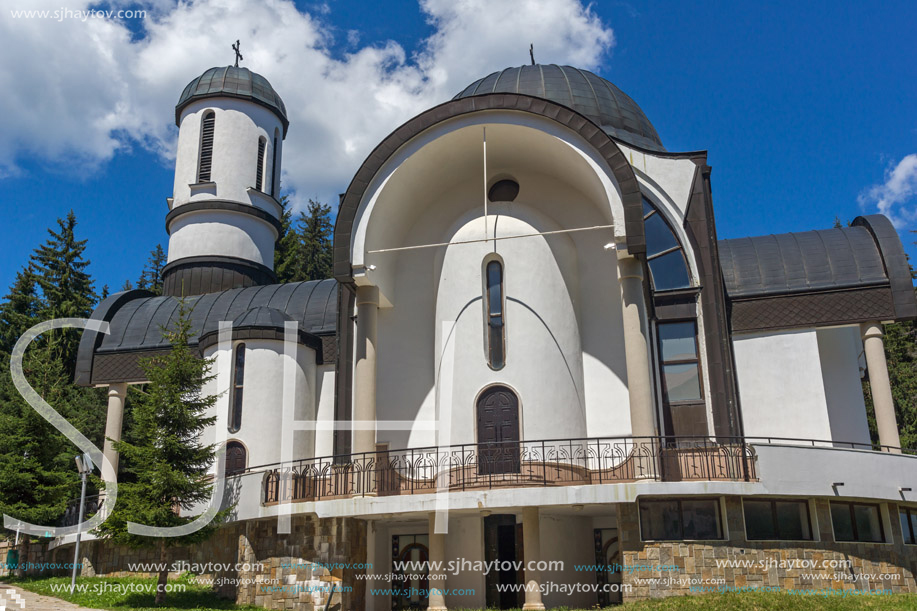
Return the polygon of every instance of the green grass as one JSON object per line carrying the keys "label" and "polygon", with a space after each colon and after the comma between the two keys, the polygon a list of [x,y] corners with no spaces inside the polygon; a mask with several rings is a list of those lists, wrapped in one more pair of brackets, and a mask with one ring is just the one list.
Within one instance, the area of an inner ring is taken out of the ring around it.
{"label": "green grass", "polygon": [[[863,609],[872,609],[894,611],[917,611],[917,594],[859,596],[851,597],[807,595],[801,596],[779,593],[727,593],[684,596],[679,596],[629,603],[623,606],[606,608],[606,610],[620,609],[624,611],[781,611],[851,611]],[[579,609],[564,608],[554,608],[552,611],[588,611]],[[471,610],[450,609],[450,611],[473,611]]]}
{"label": "green grass", "polygon": [[[232,601],[218,598],[208,585],[193,583],[186,578],[170,579],[168,584],[185,586],[185,592],[167,592],[165,604],[160,607],[154,604],[156,578],[134,577],[81,577],[77,579],[77,586],[86,585],[85,592],[77,591],[71,596],[69,592],[70,577],[29,577],[23,578],[3,577],[2,581],[41,595],[56,597],[82,606],[98,609],[149,611],[175,611],[191,609],[201,611],[263,611],[261,607],[235,605]],[[104,587],[117,584],[123,586],[129,591],[115,592]],[[63,592],[53,590],[62,585],[67,586]],[[131,586],[136,590],[143,588],[148,591],[130,591]]]}
{"label": "green grass", "polygon": [[[93,591],[93,587],[114,584],[137,587],[149,587],[156,583],[154,578],[121,577],[78,578],[77,585],[86,585],[85,592],[77,592],[71,597],[69,591],[55,592],[52,587],[69,586],[69,577],[42,577],[37,578],[3,578],[4,582],[14,584],[26,590],[47,596],[54,596],[86,607],[119,611],[175,611],[191,609],[201,611],[261,611],[260,607],[236,605],[215,595],[208,586],[194,583],[185,578],[171,579],[168,583],[185,585],[186,591],[168,593],[165,606],[154,606],[154,593],[99,591]],[[631,603],[619,608],[628,611],[851,611],[862,609],[874,609],[886,611],[917,611],[917,594],[885,595],[844,597],[811,595],[799,596],[782,593],[727,593],[690,596],[677,596]],[[559,607],[553,611],[588,611]],[[473,611],[455,609],[452,611]]]}

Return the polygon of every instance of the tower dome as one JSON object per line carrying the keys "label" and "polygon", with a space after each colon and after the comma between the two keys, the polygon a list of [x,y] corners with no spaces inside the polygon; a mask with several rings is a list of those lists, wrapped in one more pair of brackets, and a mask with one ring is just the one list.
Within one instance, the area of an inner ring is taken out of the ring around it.
{"label": "tower dome", "polygon": [[635,101],[613,84],[591,72],[569,66],[547,65],[536,64],[509,68],[486,76],[472,83],[452,99],[458,99],[479,95],[495,93],[513,93],[542,98],[567,107],[589,118],[611,137],[638,147],[661,152],[665,149],[654,127]]}
{"label": "tower dome", "polygon": [[175,108],[176,125],[180,125],[180,118],[182,110],[196,100],[214,97],[226,97],[244,99],[261,105],[273,111],[282,122],[285,136],[289,125],[284,102],[266,78],[243,67],[226,66],[210,68],[193,80],[185,87]]}

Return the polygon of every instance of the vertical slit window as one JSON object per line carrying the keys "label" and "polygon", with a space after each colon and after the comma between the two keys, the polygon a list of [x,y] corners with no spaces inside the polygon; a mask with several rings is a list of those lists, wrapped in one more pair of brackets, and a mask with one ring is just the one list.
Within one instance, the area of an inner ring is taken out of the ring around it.
{"label": "vertical slit window", "polygon": [[259,191],[263,191],[264,165],[266,141],[262,136],[258,141],[258,143],[256,173],[256,181],[255,188]]}
{"label": "vertical slit window", "polygon": [[200,153],[198,175],[198,183],[211,182],[211,174],[213,151],[215,119],[215,112],[209,111],[204,116],[201,129],[201,136]]}
{"label": "vertical slit window", "polygon": [[272,156],[271,188],[270,194],[276,197],[277,183],[277,175],[278,167],[277,169],[278,149],[278,138],[275,130],[275,135],[273,139]]}
{"label": "vertical slit window", "polygon": [[486,264],[486,297],[488,340],[488,354],[489,366],[494,369],[502,369],[505,364],[505,327],[504,310],[503,265],[498,261],[492,261]]}
{"label": "vertical slit window", "polygon": [[238,432],[241,426],[243,395],[245,360],[245,344],[243,343],[236,346],[234,356],[234,362],[231,393],[230,404],[229,422],[228,429],[232,434]]}

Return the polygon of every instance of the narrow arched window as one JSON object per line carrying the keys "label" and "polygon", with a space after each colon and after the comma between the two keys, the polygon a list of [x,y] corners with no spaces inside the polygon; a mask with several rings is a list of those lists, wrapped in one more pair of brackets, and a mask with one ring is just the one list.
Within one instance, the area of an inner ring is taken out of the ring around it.
{"label": "narrow arched window", "polygon": [[263,191],[264,163],[266,142],[265,138],[260,137],[258,141],[257,161],[256,172],[256,182],[255,186],[256,190]]}
{"label": "narrow arched window", "polygon": [[275,129],[275,134],[273,140],[272,154],[271,191],[271,195],[276,197],[277,183],[277,177],[278,169],[277,165],[278,159],[278,133]]}
{"label": "narrow arched window", "polygon": [[494,369],[502,369],[505,364],[505,332],[504,299],[503,266],[500,261],[489,261],[486,266],[485,272],[486,294],[486,319],[488,331],[488,365]]}
{"label": "narrow arched window", "polygon": [[239,441],[229,441],[226,446],[225,463],[225,475],[232,475],[244,472],[246,468],[247,457],[245,448]]}
{"label": "narrow arched window", "polygon": [[198,183],[211,182],[211,174],[213,151],[215,119],[215,113],[209,110],[204,116],[202,121],[201,132],[200,152],[198,174]]}
{"label": "narrow arched window", "polygon": [[644,228],[646,239],[646,256],[649,267],[653,291],[661,291],[689,288],[692,286],[691,276],[686,263],[683,248],[665,218],[650,204],[644,199],[643,203],[644,219]]}
{"label": "narrow arched window", "polygon": [[232,433],[238,432],[241,426],[243,395],[245,360],[245,344],[241,343],[236,346],[234,356],[234,364],[232,378],[229,419],[228,429]]}

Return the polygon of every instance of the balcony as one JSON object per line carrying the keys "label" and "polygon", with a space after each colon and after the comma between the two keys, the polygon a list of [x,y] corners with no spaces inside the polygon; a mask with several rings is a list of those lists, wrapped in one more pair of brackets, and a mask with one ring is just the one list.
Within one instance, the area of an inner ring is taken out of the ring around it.
{"label": "balcony", "polygon": [[248,471],[265,471],[262,487],[262,504],[269,505],[285,502],[304,502],[369,496],[375,497],[527,487],[548,487],[655,481],[667,482],[708,481],[757,482],[755,449],[744,440],[717,442],[708,438],[628,437],[506,442],[384,451],[295,461],[288,467],[266,466]]}

